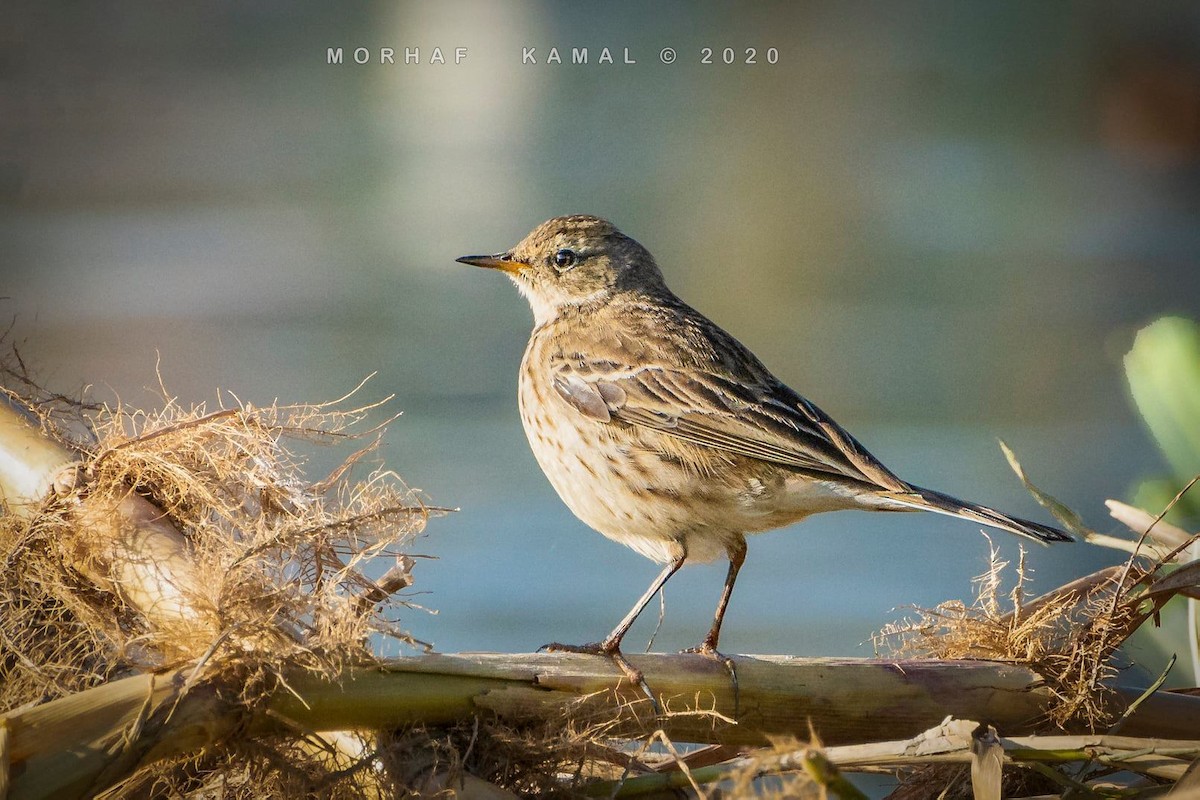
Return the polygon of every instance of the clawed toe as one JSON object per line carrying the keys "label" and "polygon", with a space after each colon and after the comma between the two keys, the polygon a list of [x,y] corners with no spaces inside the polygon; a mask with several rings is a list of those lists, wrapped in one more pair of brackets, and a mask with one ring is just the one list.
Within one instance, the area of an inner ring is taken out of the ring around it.
{"label": "clawed toe", "polygon": [[610,658],[622,671],[630,682],[639,687],[651,704],[655,714],[659,714],[661,710],[658,702],[646,681],[641,670],[636,669],[625,657],[617,645],[605,643],[590,643],[582,645],[569,645],[556,642],[552,642],[539,648],[539,652],[560,652],[606,656]]}
{"label": "clawed toe", "polygon": [[690,648],[680,651],[683,654],[697,654],[721,663],[729,667],[733,664],[732,659],[718,651],[712,646],[708,644],[703,644],[699,646]]}
{"label": "clawed toe", "polygon": [[718,657],[719,653],[715,649],[707,645],[701,645],[699,646],[687,648],[680,651],[681,654],[699,654],[714,659]]}
{"label": "clawed toe", "polygon": [[736,664],[732,658],[723,654],[707,642],[699,646],[682,650],[682,654],[696,654],[717,662],[723,665],[729,674],[732,685],[734,700],[734,718],[736,719],[739,713],[740,695]]}

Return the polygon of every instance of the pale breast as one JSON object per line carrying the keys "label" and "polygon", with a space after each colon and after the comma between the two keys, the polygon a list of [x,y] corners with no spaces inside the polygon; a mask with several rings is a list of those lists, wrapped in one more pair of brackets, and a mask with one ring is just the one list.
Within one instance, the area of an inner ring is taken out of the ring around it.
{"label": "pale breast", "polygon": [[[519,401],[523,425],[533,453],[546,476],[572,512],[593,529],[660,563],[679,557],[685,548],[689,560],[708,560],[722,555],[743,531],[776,527],[764,520],[766,484],[756,479],[752,486],[730,472],[726,458],[657,432],[588,418],[562,399],[551,385],[548,370],[542,369],[546,344],[535,334],[522,362],[519,384]],[[752,519],[741,519],[748,511]]]}

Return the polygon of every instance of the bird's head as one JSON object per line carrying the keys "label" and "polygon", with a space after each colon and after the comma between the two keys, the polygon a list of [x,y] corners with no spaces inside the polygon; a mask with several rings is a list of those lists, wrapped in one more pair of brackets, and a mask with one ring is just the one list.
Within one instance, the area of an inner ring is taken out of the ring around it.
{"label": "bird's head", "polygon": [[541,224],[510,250],[493,255],[459,257],[457,262],[504,271],[509,275],[529,301],[537,325],[552,320],[564,307],[604,301],[621,292],[654,290],[662,287],[662,276],[652,256],[637,242],[621,233],[612,223],[594,216],[576,215],[551,219]]}

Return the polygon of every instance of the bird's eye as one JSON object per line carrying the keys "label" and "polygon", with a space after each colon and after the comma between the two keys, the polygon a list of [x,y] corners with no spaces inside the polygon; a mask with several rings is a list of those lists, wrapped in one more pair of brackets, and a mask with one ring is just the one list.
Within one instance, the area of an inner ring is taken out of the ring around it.
{"label": "bird's eye", "polygon": [[574,251],[564,248],[557,251],[554,256],[554,263],[556,267],[560,272],[564,272],[572,268],[577,263],[578,257]]}

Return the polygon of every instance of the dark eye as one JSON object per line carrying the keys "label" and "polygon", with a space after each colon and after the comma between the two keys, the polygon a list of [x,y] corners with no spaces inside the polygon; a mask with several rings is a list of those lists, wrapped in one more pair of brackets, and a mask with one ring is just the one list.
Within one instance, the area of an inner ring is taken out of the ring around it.
{"label": "dark eye", "polygon": [[557,251],[554,257],[554,264],[559,271],[566,271],[573,267],[577,262],[578,256],[573,250],[563,248]]}

